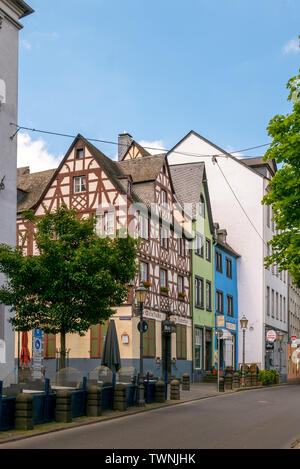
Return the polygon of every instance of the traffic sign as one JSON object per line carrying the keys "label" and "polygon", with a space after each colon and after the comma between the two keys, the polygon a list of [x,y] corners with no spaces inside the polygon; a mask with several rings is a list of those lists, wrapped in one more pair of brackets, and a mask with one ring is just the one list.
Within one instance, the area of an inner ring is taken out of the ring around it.
{"label": "traffic sign", "polygon": [[35,350],[39,351],[41,348],[41,341],[38,339],[37,338],[34,342],[34,346]]}
{"label": "traffic sign", "polygon": [[[143,333],[147,332],[148,328],[148,323],[145,321],[143,321],[142,324],[142,329]],[[141,320],[138,324],[138,327],[137,325],[139,332],[141,328]]]}
{"label": "traffic sign", "polygon": [[297,338],[297,336],[293,335],[292,334],[291,339],[292,342],[296,340]]}
{"label": "traffic sign", "polygon": [[269,330],[266,335],[267,340],[270,342],[274,342],[276,340],[277,336],[275,331],[273,330]]}

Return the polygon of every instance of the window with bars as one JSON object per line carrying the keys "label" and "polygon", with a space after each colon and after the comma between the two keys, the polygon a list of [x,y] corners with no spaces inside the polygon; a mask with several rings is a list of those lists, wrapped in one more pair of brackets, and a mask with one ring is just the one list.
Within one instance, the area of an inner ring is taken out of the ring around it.
{"label": "window with bars", "polygon": [[203,278],[197,276],[196,278],[195,276],[195,307],[203,309],[204,307],[204,282]]}
{"label": "window with bars", "polygon": [[206,239],[206,260],[209,262],[211,262],[211,242],[207,237]]}
{"label": "window with bars", "polygon": [[217,272],[221,273],[223,272],[222,267],[222,254],[218,251],[216,251],[216,271],[219,271]]}
{"label": "window with bars", "polygon": [[102,324],[92,325],[90,329],[90,358],[101,358],[102,356],[103,348],[108,326],[108,320],[106,323]]}
{"label": "window with bars", "polygon": [[206,309],[210,311],[212,310],[212,298],[211,293],[212,291],[211,286],[211,282],[207,280],[206,281]]}
{"label": "window with bars", "polygon": [[176,351],[177,359],[182,359],[186,360],[187,358],[187,333],[186,326],[181,325],[177,325],[176,328]]}
{"label": "window with bars", "polygon": [[140,262],[140,282],[147,282],[148,280],[148,264],[144,262]]}
{"label": "window with bars", "polygon": [[202,234],[198,233],[196,233],[196,254],[200,256],[200,257],[204,257],[204,238]]}
{"label": "window with bars", "polygon": [[167,228],[162,226],[160,230],[160,242],[161,248],[166,249],[168,249],[168,230]]}
{"label": "window with bars", "polygon": [[73,185],[74,193],[78,193],[85,192],[86,190],[86,176],[75,176],[73,179]]}
{"label": "window with bars", "polygon": [[226,276],[231,279],[232,279],[232,263],[231,259],[230,259],[226,257]]}
{"label": "window with bars", "polygon": [[139,213],[139,218],[138,216],[139,222],[139,236],[143,239],[149,240],[149,218],[145,214]]}
{"label": "window with bars", "polygon": [[52,334],[45,334],[44,337],[44,357],[45,359],[56,358],[56,335]]}
{"label": "window with bars", "polygon": [[149,319],[144,319],[148,324],[148,330],[143,335],[143,356],[145,357],[154,358],[156,355],[156,343],[155,324],[155,320]]}
{"label": "window with bars", "polygon": [[234,315],[233,306],[233,297],[231,295],[227,295],[227,315],[231,317],[235,316]]}
{"label": "window with bars", "polygon": [[216,292],[216,312],[219,313],[224,313],[224,309],[223,292],[218,290]]}

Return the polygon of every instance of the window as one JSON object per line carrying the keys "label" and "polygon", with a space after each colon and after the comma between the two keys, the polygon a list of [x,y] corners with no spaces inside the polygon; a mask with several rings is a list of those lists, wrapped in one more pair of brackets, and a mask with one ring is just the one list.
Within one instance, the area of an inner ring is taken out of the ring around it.
{"label": "window", "polygon": [[286,299],[287,298],[283,297],[283,320],[285,324],[286,321]]}
{"label": "window", "polygon": [[184,238],[178,238],[178,254],[183,257],[185,256],[185,242]]}
{"label": "window", "polygon": [[196,277],[195,280],[195,307],[203,309],[204,307],[204,282],[203,278],[199,277]]}
{"label": "window", "polygon": [[156,351],[155,330],[155,320],[149,319],[144,319],[148,324],[148,330],[143,335],[143,356],[146,357],[155,357],[156,355]]}
{"label": "window", "polygon": [[222,292],[218,290],[216,292],[216,312],[219,313],[224,313],[223,302],[223,292]]}
{"label": "window", "polygon": [[272,298],[271,296],[272,304],[272,318],[274,318],[274,305],[275,307],[274,302],[274,293],[275,295],[273,288],[272,290]]}
{"label": "window", "polygon": [[270,227],[270,205],[268,205],[266,206],[267,216],[267,226]]}
{"label": "window", "polygon": [[182,276],[178,276],[178,293],[183,293],[184,291],[184,280]]}
{"label": "window", "polygon": [[176,330],[176,351],[177,359],[184,359],[184,361],[187,357],[187,341],[186,326],[181,325],[177,325]]}
{"label": "window", "polygon": [[199,233],[196,233],[196,254],[202,257],[204,257],[204,242],[203,235]]}
{"label": "window", "polygon": [[140,262],[140,282],[147,282],[148,280],[148,264],[144,262]]}
{"label": "window", "polygon": [[104,217],[104,234],[105,236],[109,236],[114,234],[114,212],[112,211],[110,212],[105,212]]}
{"label": "window", "polygon": [[280,321],[284,320],[283,319],[282,312],[282,295],[280,295]]}
{"label": "window", "polygon": [[85,192],[86,190],[86,176],[75,176],[73,179],[74,185],[73,183],[74,193],[78,193]]}
{"label": "window", "polygon": [[226,257],[226,275],[227,277],[232,279],[232,263],[231,259],[230,259]]}
{"label": "window", "polygon": [[83,159],[84,157],[84,150],[82,149],[77,149],[76,152],[76,159]]}
{"label": "window", "polygon": [[211,262],[211,242],[210,240],[206,238],[206,260],[210,262]]}
{"label": "window", "polygon": [[166,249],[168,249],[168,229],[162,226],[160,231],[161,239],[161,248]]}
{"label": "window", "polygon": [[276,318],[278,321],[279,317],[279,311],[278,296],[278,292],[276,292]]}
{"label": "window", "polygon": [[204,368],[203,367],[202,361],[203,351],[203,330],[201,329],[196,327],[195,330],[195,341],[194,348],[195,364],[195,368],[200,369]]}
{"label": "window", "polygon": [[163,269],[161,269],[160,272],[160,287],[162,287],[166,288],[167,286],[167,271]]}
{"label": "window", "polygon": [[267,315],[270,316],[270,287],[267,286],[267,296],[266,301]]}
{"label": "window", "polygon": [[100,324],[91,326],[90,331],[90,358],[101,358],[102,356],[103,348],[108,326],[108,321],[104,324]]}
{"label": "window", "polygon": [[199,208],[199,215],[203,217],[204,219],[205,217],[205,200],[202,194],[201,193]]}
{"label": "window", "polygon": [[218,251],[216,251],[216,270],[221,273],[222,273],[222,254]]}
{"label": "window", "polygon": [[45,359],[56,358],[56,335],[52,334],[45,334],[44,339],[44,357]]}
{"label": "window", "polygon": [[212,311],[211,293],[211,282],[207,280],[206,281],[206,310]]}
{"label": "window", "polygon": [[235,316],[234,315],[233,306],[233,297],[231,295],[227,295],[227,315],[231,317]]}
{"label": "window", "polygon": [[144,239],[149,239],[149,221],[148,216],[147,216],[143,214],[139,213],[139,236]]}
{"label": "window", "polygon": [[166,191],[162,189],[161,192],[161,201],[162,205],[167,205],[167,193]]}

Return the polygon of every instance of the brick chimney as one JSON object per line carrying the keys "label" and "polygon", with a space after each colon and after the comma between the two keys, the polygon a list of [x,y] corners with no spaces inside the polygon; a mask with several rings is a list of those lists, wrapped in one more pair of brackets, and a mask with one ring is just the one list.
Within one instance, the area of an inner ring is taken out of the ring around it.
{"label": "brick chimney", "polygon": [[124,131],[124,133],[123,134],[119,134],[118,141],[118,161],[122,161],[130,146],[133,141],[133,140],[132,136]]}

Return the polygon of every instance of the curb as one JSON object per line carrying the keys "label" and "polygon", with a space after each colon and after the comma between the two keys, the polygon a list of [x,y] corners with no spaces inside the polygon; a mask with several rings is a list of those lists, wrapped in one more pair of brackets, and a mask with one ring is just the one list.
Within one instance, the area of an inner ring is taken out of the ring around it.
{"label": "curb", "polygon": [[26,434],[9,437],[5,439],[0,439],[0,448],[2,444],[23,440],[52,433],[99,423],[106,422],[126,417],[156,410],[164,408],[188,403],[212,398],[216,398],[242,391],[248,391],[260,389],[267,389],[273,387],[277,387],[288,386],[288,384],[277,384],[275,385],[263,386],[239,388],[231,391],[227,391],[220,393],[213,394],[209,396],[207,396],[189,399],[183,399],[179,401],[175,401],[173,402],[169,400],[165,403],[152,408],[145,408],[137,409],[133,411],[126,411],[123,413],[116,415],[112,415],[105,417],[96,417],[93,421],[83,422],[74,422],[66,424],[61,427],[53,429],[45,430],[34,432],[34,430],[29,430],[30,434]]}

